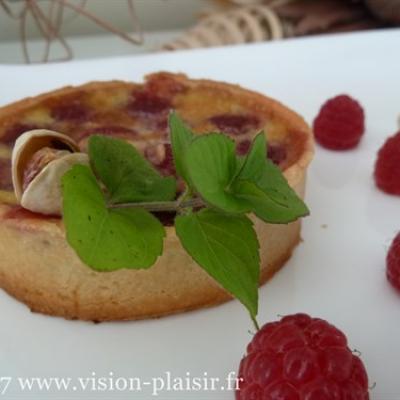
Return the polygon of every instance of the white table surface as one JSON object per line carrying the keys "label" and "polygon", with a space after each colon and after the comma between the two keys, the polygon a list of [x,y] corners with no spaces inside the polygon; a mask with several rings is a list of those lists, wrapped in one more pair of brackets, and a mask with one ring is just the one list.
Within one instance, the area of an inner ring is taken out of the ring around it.
{"label": "white table surface", "polygon": [[[310,122],[323,102],[335,94],[349,93],[363,104],[367,118],[367,131],[359,147],[351,152],[332,152],[318,148],[310,170],[307,191],[307,201],[312,215],[304,220],[303,239],[290,261],[260,292],[260,322],[272,321],[279,314],[306,312],[329,320],[347,333],[351,347],[360,350],[368,369],[371,383],[377,382],[370,396],[375,400],[398,400],[400,396],[400,344],[400,297],[387,283],[385,277],[385,255],[391,239],[400,228],[400,198],[383,194],[374,187],[372,173],[376,152],[387,136],[395,132],[397,116],[400,110],[400,29],[383,32],[343,35],[238,47],[80,61],[67,64],[24,66],[0,66],[1,104],[71,83],[80,83],[96,79],[141,79],[144,74],[158,70],[183,71],[194,77],[206,77],[240,84],[277,98],[298,111]],[[17,377],[69,377],[76,381],[79,377],[108,376],[112,372],[116,376],[149,378],[163,376],[169,370],[173,375],[184,377],[186,372],[199,376],[205,374],[224,379],[230,371],[235,371],[250,339],[251,322],[242,306],[236,300],[210,309],[150,321],[94,324],[77,321],[73,322],[30,313],[27,308],[4,293],[0,291],[0,375],[14,378],[5,399],[153,399],[148,390],[141,392],[39,391],[22,392],[17,383]],[[165,392],[154,398],[162,399],[233,400],[233,394],[227,391]]]}

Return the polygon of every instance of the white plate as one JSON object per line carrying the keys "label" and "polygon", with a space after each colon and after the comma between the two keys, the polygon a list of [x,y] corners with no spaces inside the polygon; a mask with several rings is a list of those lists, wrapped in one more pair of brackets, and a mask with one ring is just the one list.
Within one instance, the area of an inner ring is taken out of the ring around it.
{"label": "white plate", "polygon": [[[393,400],[400,398],[400,381],[397,376],[400,366],[400,297],[385,281],[385,254],[391,239],[400,227],[400,198],[384,195],[373,186],[372,174],[376,151],[387,136],[395,132],[397,115],[400,111],[400,54],[398,50],[400,29],[382,32],[345,35],[227,48],[36,66],[0,66],[1,104],[69,84],[77,84],[96,79],[115,79],[140,80],[145,73],[158,70],[183,71],[194,77],[205,77],[236,83],[280,99],[311,121],[324,100],[339,93],[349,93],[362,102],[367,116],[367,132],[358,149],[350,152],[330,152],[319,148],[309,174],[307,201],[313,214],[304,221],[303,241],[285,268],[261,290],[259,319],[262,323],[276,318],[278,314],[306,312],[329,320],[347,333],[351,347],[360,350],[368,369],[371,383],[376,381],[376,387],[372,392],[372,399]],[[145,385],[142,392],[81,390],[76,384],[79,377],[136,377],[151,382],[151,378],[164,377],[169,370],[173,377],[205,376],[220,378],[222,386],[229,371],[236,371],[241,357],[251,337],[248,330],[253,328],[243,307],[236,301],[214,308],[160,319],[140,322],[95,324],[69,321],[30,313],[25,306],[0,292],[0,375],[13,378],[6,394],[0,397],[7,399],[150,399],[152,388]],[[57,377],[72,378],[70,391],[44,390],[21,391],[17,377]],[[233,392],[203,390],[195,392],[162,391],[157,399],[214,400],[234,399]]]}

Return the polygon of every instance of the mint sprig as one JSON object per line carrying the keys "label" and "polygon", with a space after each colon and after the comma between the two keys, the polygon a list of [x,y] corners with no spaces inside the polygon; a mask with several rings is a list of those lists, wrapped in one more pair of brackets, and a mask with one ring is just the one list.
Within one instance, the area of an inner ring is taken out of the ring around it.
{"label": "mint sprig", "polygon": [[260,270],[259,245],[252,223],[246,214],[253,213],[266,222],[275,223],[287,223],[308,214],[308,208],[288,184],[281,171],[266,156],[266,138],[262,132],[254,139],[250,152],[246,157],[237,157],[234,141],[222,133],[211,133],[204,135],[195,135],[174,112],[169,117],[172,149],[177,173],[184,181],[186,188],[181,195],[176,196],[176,179],[172,177],[163,177],[153,167],[134,147],[120,140],[98,135],[92,136],[89,141],[89,155],[92,169],[86,166],[75,166],[65,174],[62,180],[63,196],[63,215],[68,241],[85,264],[98,271],[109,271],[125,268],[149,268],[162,253],[165,229],[157,217],[157,211],[176,212],[175,229],[183,247],[198,264],[226,290],[241,301],[255,322],[258,305],[258,287]]}

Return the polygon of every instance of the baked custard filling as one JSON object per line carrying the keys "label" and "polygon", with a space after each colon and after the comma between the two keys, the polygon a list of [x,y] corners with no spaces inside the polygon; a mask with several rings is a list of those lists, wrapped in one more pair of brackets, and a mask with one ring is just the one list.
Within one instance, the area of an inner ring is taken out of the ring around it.
{"label": "baked custard filling", "polygon": [[[81,150],[86,152],[88,137],[99,134],[122,139],[134,145],[154,167],[164,176],[176,176],[169,134],[168,115],[170,110],[174,108],[195,133],[224,132],[236,142],[236,154],[243,156],[248,153],[253,139],[260,130],[265,130],[268,138],[267,157],[283,170],[292,164],[301,149],[293,145],[296,140],[297,132],[288,132],[281,122],[266,117],[264,110],[230,98],[211,87],[193,88],[183,83],[177,83],[170,74],[154,74],[142,85],[123,82],[123,86],[117,83],[106,88],[107,98],[100,92],[79,91],[67,96],[55,96],[29,108],[21,115],[6,121],[0,121],[0,182],[0,198],[12,205],[15,201],[11,176],[11,151],[17,138],[24,132],[36,129],[44,129],[61,132],[76,140]],[[173,225],[174,212],[159,212],[154,214],[166,225]],[[198,107],[198,98],[203,98],[199,108],[199,115],[194,116],[191,105]],[[19,215],[32,217],[30,213],[12,212],[8,215]],[[43,150],[37,157],[44,158]],[[18,208],[18,204],[14,204],[14,211]],[[185,110],[190,110],[185,116]]]}

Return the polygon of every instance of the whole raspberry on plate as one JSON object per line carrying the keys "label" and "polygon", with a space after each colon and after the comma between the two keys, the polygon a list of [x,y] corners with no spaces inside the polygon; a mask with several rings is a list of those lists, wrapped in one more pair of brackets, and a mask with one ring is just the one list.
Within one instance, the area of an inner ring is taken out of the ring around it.
{"label": "whole raspberry on plate", "polygon": [[396,289],[400,290],[400,231],[394,238],[387,254],[386,263],[386,274],[389,281]]}
{"label": "whole raspberry on plate", "polygon": [[347,95],[340,95],[326,101],[321,108],[318,115],[315,119],[313,125],[314,134],[317,142],[322,146],[334,150],[345,150],[353,148],[357,146],[365,130],[365,122],[364,111],[360,104],[354,99]]}
{"label": "whole raspberry on plate", "polygon": [[279,321],[268,323],[259,330],[248,346],[246,356],[242,359],[239,370],[240,383],[239,388],[236,392],[236,400],[369,400],[367,373],[361,360],[348,348],[346,336],[339,330],[324,320],[311,317],[305,314],[296,314],[284,317]]}
{"label": "whole raspberry on plate", "polygon": [[377,160],[376,161],[374,174],[376,185],[385,192],[391,194],[400,195],[400,131],[393,136],[388,138],[378,152]]}

